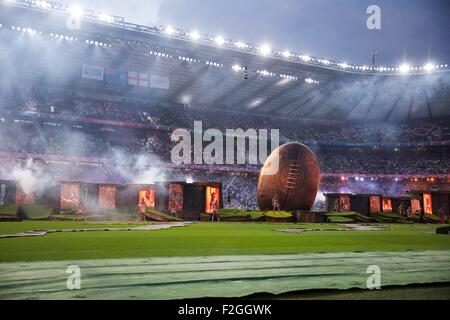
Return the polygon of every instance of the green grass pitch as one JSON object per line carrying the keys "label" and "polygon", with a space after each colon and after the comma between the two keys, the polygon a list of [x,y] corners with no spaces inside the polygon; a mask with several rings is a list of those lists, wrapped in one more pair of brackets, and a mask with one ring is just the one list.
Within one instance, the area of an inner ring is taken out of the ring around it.
{"label": "green grass pitch", "polygon": [[[36,237],[0,239],[0,299],[176,299],[210,297],[243,297],[257,293],[269,298],[294,299],[396,299],[413,298],[450,299],[450,236],[436,234],[436,225],[390,224],[385,231],[352,231],[342,224],[244,223],[217,223],[203,222],[165,230],[121,231],[58,232]],[[0,222],[0,234],[5,235],[34,230],[110,228],[129,228],[148,224],[131,222],[55,221]],[[366,291],[367,265],[378,264],[383,271],[382,283],[387,289],[374,292]],[[66,289],[67,265],[78,264],[82,271],[82,289],[73,291]],[[275,232],[287,228],[308,228],[321,230],[299,233]]]}
{"label": "green grass pitch", "polygon": [[[77,259],[135,258],[150,257],[230,255],[280,254],[307,253],[396,251],[415,250],[450,250],[450,237],[435,234],[436,225],[388,225],[391,230],[383,231],[318,231],[295,234],[276,232],[272,230],[287,228],[335,228],[339,225],[327,224],[323,225],[299,224],[246,223],[195,223],[185,227],[154,231],[121,231],[99,232],[55,233],[40,237],[0,239],[0,262],[35,261],[51,261]],[[24,221],[0,223],[0,234],[8,234],[39,229],[59,229],[137,226],[133,223]]]}

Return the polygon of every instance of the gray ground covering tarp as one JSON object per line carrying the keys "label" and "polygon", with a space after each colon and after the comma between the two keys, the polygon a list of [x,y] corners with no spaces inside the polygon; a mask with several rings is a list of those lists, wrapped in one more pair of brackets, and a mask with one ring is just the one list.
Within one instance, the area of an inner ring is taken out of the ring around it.
{"label": "gray ground covering tarp", "polygon": [[[114,259],[19,263],[0,263],[0,299],[174,299],[208,297],[239,297],[261,292],[278,294],[297,290],[366,288],[369,275],[367,271],[368,265],[378,265],[381,270],[381,286],[446,282],[450,282],[450,251],[409,251],[403,252],[329,253],[272,255],[230,256],[180,257],[136,259]],[[69,265],[79,265],[81,272],[81,290],[68,290],[66,284],[68,277],[66,270]]]}
{"label": "gray ground covering tarp", "polygon": [[183,227],[192,223],[190,222],[186,222],[178,222],[158,223],[150,224],[142,226],[134,227],[126,227],[104,228],[96,228],[74,229],[63,229],[41,230],[33,230],[12,234],[8,234],[0,235],[0,239],[13,238],[33,237],[40,236],[44,236],[51,233],[57,233],[66,232],[64,233],[73,232],[97,232],[120,231],[142,231],[163,230],[172,228],[177,227]]}

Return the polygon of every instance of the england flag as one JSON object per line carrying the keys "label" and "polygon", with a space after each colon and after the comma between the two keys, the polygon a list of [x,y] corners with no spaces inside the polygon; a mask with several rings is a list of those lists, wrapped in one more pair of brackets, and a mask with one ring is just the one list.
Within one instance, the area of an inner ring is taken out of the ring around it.
{"label": "england flag", "polygon": [[128,83],[129,85],[138,86],[149,86],[149,75],[146,73],[142,73],[131,71],[128,74]]}

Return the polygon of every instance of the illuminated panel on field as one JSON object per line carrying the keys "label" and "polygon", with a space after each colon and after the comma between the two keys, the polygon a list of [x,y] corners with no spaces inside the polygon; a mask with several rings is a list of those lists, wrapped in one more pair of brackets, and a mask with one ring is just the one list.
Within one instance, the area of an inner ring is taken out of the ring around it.
{"label": "illuminated panel on field", "polygon": [[392,211],[392,200],[388,198],[383,198],[382,202],[382,206],[383,212],[387,212],[391,213]]}
{"label": "illuminated panel on field", "polygon": [[149,189],[142,189],[139,191],[138,200],[138,204],[141,204],[143,200],[147,208],[155,208],[155,190],[153,189],[147,188]]}
{"label": "illuminated panel on field", "polygon": [[423,196],[424,208],[424,212],[427,214],[433,214],[432,205],[432,195],[429,193],[424,193]]}
{"label": "illuminated panel on field", "polygon": [[215,205],[218,209],[220,205],[220,191],[219,187],[207,186],[206,189],[206,200],[205,211],[208,213],[213,213],[213,206],[215,203]]}
{"label": "illuminated panel on field", "polygon": [[112,185],[100,185],[99,188],[99,206],[98,204],[99,209],[114,209],[116,206],[116,187]]}
{"label": "illuminated panel on field", "polygon": [[377,213],[381,212],[380,201],[380,196],[370,196],[370,212],[373,213]]}
{"label": "illuminated panel on field", "polygon": [[180,184],[170,184],[169,187],[169,204],[168,208],[171,213],[174,212],[178,212],[183,210],[183,186]]}
{"label": "illuminated panel on field", "polygon": [[20,185],[18,182],[16,185],[16,204],[21,205],[34,205],[36,200],[36,194],[35,192],[31,192],[27,194]]}
{"label": "illuminated panel on field", "polygon": [[61,187],[60,206],[62,210],[71,209],[76,209],[78,206],[80,202],[80,184],[78,183],[63,183],[62,182]]}

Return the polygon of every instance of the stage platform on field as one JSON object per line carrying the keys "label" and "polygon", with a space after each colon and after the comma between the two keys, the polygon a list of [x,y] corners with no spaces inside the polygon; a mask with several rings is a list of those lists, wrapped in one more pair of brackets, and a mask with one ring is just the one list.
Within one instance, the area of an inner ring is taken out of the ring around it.
{"label": "stage platform on field", "polygon": [[[367,269],[369,265],[378,265],[381,270],[381,286],[450,282],[450,250],[444,251],[421,251],[299,254],[273,255],[215,256],[132,259],[114,259],[69,261],[0,263],[0,299],[176,299],[210,297],[241,297],[257,293],[267,293],[278,294],[300,290],[319,289],[335,289],[366,288],[368,276]],[[81,270],[81,290],[67,290],[66,283],[68,276],[66,272],[69,265],[78,265]]]}

